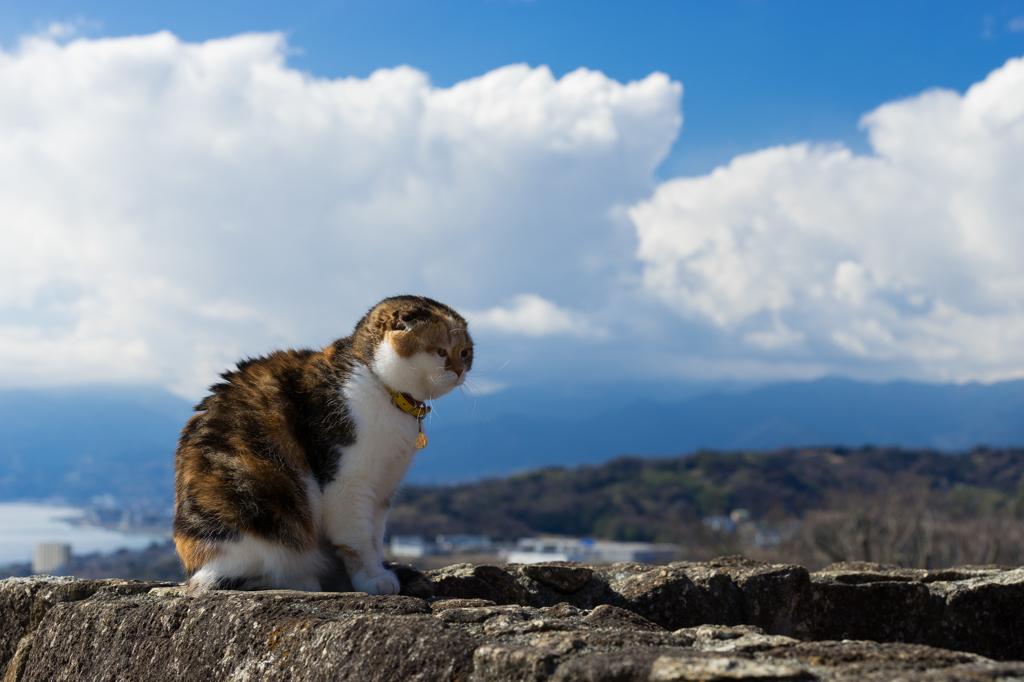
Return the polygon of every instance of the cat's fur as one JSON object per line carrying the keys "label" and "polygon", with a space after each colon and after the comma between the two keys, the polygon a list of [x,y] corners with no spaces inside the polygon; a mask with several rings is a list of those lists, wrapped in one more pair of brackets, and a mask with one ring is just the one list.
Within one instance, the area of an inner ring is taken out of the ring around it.
{"label": "cat's fur", "polygon": [[414,445],[422,425],[418,418],[401,410],[392,400],[389,388],[421,402],[436,398],[462,384],[473,361],[473,345],[464,319],[450,307],[425,297],[401,296],[383,300],[361,319],[352,334],[320,350],[287,350],[238,363],[237,370],[224,373],[184,428],[176,451],[176,495],[174,538],[187,572],[190,590],[287,588],[313,591],[348,587],[371,594],[424,593],[430,584],[408,567],[389,570],[382,565],[381,554],[385,523],[395,493],[416,452]]}

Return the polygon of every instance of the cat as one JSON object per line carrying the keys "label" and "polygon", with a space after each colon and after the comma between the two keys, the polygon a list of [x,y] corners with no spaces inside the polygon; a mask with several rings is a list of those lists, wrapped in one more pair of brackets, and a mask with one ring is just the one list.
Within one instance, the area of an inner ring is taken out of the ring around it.
{"label": "cat", "polygon": [[320,350],[288,350],[238,362],[236,370],[225,372],[182,430],[176,453],[174,540],[188,577],[188,589],[192,594],[214,589],[281,589],[346,591],[347,587],[374,595],[406,593],[429,597],[430,582],[412,567],[384,566],[381,556],[385,524],[395,493],[416,452],[426,444],[422,419],[430,409],[424,404],[462,385],[473,362],[473,344],[464,318],[448,306],[423,296],[396,296],[379,302],[358,322],[353,333]]}

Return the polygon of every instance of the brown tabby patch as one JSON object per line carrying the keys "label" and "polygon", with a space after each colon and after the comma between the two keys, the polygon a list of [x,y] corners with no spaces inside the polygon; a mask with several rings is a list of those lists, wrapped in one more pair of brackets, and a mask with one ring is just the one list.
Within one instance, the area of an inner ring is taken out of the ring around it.
{"label": "brown tabby patch", "polygon": [[216,549],[201,541],[194,538],[179,537],[175,539],[177,550],[185,566],[186,572],[190,575],[192,574],[217,555]]}

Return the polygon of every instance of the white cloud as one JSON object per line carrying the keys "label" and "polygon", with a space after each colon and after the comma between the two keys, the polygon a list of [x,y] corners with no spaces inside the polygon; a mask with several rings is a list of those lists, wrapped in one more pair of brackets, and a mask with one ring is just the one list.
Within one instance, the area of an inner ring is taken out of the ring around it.
{"label": "white cloud", "polygon": [[[661,373],[705,379],[802,377],[837,371],[946,379],[993,379],[1024,374],[1024,60],[1013,60],[963,95],[941,90],[882,106],[863,119],[876,154],[861,157],[840,146],[805,144],[754,151],[705,176],[654,184],[653,174],[681,127],[681,86],[660,73],[626,85],[584,68],[556,80],[546,67],[508,66],[446,88],[433,87],[427,75],[407,67],[379,70],[367,78],[320,79],[288,68],[281,36],[257,33],[192,45],[166,33],[128,38],[70,41],[66,28],[54,28],[0,55],[0,386],[111,380],[158,383],[193,396],[236,358],[282,346],[318,345],[346,333],[367,307],[388,294],[424,293],[462,308],[487,338],[477,362],[495,373],[510,357],[540,380],[571,371],[617,379]],[[511,365],[489,383],[490,391],[517,380]],[[601,344],[566,343],[567,337],[604,337]],[[625,349],[631,362],[608,362]]]}
{"label": "white cloud", "polygon": [[[530,287],[574,306],[611,295],[618,272],[632,264],[630,239],[610,217],[613,207],[635,203],[653,189],[653,171],[665,156],[681,125],[681,86],[660,73],[626,85],[584,68],[556,80],[546,67],[508,66],[444,89],[431,86],[427,75],[408,67],[380,70],[367,78],[317,79],[287,67],[281,35],[250,34],[193,45],[168,34],[59,43],[62,29],[27,39],[13,52],[0,52],[0,383],[7,385],[96,381],[154,381],[194,395],[236,357],[282,345],[314,345],[347,333],[364,310],[386,294],[423,293],[469,309],[485,309]],[[556,329],[563,311],[530,301],[506,312],[542,329]]]}
{"label": "white cloud", "polygon": [[605,332],[594,328],[583,314],[561,308],[552,302],[533,294],[523,294],[514,297],[511,308],[495,307],[483,312],[470,312],[471,325],[475,328],[492,329],[506,334],[519,335],[538,338],[548,336],[604,336]]}
{"label": "white cloud", "polygon": [[78,26],[73,23],[63,23],[55,22],[48,25],[42,34],[54,40],[61,40],[70,38],[78,33]]}
{"label": "white cloud", "polygon": [[761,358],[764,348],[826,362],[834,371],[853,358],[899,362],[905,374],[922,374],[941,379],[991,379],[1022,375],[1024,367],[1024,59],[1013,59],[962,95],[939,89],[880,107],[863,118],[875,155],[857,157],[844,147],[804,144],[767,149],[738,157],[707,176],[670,180],[629,211],[638,233],[646,287],[688,320],[706,320],[726,333],[746,340]]}

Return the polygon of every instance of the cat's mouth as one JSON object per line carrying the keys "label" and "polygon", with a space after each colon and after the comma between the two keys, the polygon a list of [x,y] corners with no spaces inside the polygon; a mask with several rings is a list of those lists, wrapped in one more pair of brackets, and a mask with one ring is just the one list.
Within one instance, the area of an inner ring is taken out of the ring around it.
{"label": "cat's mouth", "polygon": [[434,379],[434,387],[438,390],[433,391],[433,396],[438,397],[463,384],[466,376],[466,372],[458,373],[452,370],[447,370],[438,374]]}

